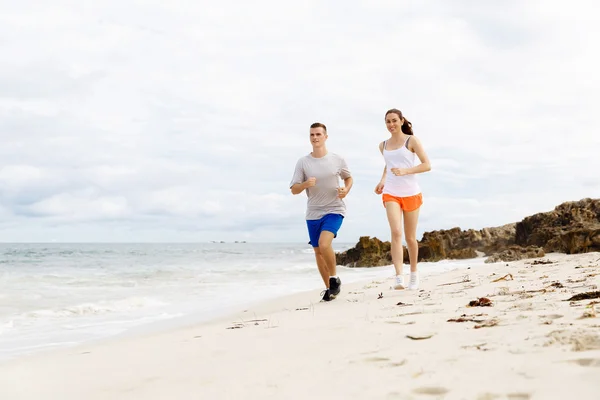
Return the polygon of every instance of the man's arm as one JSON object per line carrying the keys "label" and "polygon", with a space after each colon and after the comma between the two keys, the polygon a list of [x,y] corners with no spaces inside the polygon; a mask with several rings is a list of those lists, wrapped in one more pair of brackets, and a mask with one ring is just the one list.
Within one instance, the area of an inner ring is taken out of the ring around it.
{"label": "man's arm", "polygon": [[291,186],[291,192],[294,196],[295,195],[299,194],[306,189],[315,185],[316,183],[316,178],[312,177],[306,181],[301,183],[297,183]]}
{"label": "man's arm", "polygon": [[342,199],[347,196],[347,195],[351,189],[353,184],[353,178],[350,176],[344,179],[344,187],[339,187],[338,190],[338,196],[341,200]]}
{"label": "man's arm", "polygon": [[344,181],[345,187],[348,193],[350,191],[353,185],[353,178],[351,177],[347,177]]}
{"label": "man's arm", "polygon": [[338,196],[341,200],[348,194],[352,187],[353,183],[353,179],[346,161],[342,156],[341,161],[340,172],[340,176],[344,182],[345,187],[338,187]]}

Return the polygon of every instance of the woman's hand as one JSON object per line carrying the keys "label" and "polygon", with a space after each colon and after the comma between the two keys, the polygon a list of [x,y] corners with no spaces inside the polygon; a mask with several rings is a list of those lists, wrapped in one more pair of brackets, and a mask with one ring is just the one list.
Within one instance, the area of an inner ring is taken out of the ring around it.
{"label": "woman's hand", "polygon": [[394,175],[399,176],[404,176],[408,174],[407,170],[402,168],[391,168],[391,171]]}

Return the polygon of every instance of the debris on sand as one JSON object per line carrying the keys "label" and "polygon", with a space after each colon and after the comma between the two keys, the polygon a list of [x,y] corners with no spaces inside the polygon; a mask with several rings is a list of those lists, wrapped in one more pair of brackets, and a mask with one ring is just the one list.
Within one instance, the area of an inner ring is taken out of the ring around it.
{"label": "debris on sand", "polygon": [[475,318],[476,317],[487,316],[487,314],[481,313],[480,314],[476,314],[472,315],[462,314],[460,317],[456,318],[448,319],[447,322],[473,322],[480,323],[484,321],[485,321],[485,319]]}
{"label": "debris on sand", "polygon": [[444,286],[458,284],[471,282],[469,275],[465,275],[461,281],[452,282],[440,284],[437,286]]}
{"label": "debris on sand", "polygon": [[400,306],[412,306],[412,304],[402,303],[404,302],[399,302],[395,305]]}
{"label": "debris on sand", "polygon": [[597,266],[595,265],[578,265],[580,266],[576,266],[575,269],[588,268],[592,268]]}
{"label": "debris on sand", "polygon": [[428,339],[434,336],[432,335],[434,334],[429,334],[427,335],[406,335],[407,338],[414,340],[423,340]]}
{"label": "debris on sand", "polygon": [[485,297],[482,297],[477,300],[470,301],[467,307],[477,307],[492,306],[493,304],[491,300]]}
{"label": "debris on sand", "polygon": [[473,321],[473,318],[463,317],[462,316],[458,318],[448,319],[447,322],[469,322]]}
{"label": "debris on sand", "polygon": [[383,297],[383,292],[382,292],[378,294],[378,299],[382,299]]}
{"label": "debris on sand", "polygon": [[553,261],[543,259],[541,260],[535,260],[530,264],[533,265],[540,265],[551,264],[555,262]]}
{"label": "debris on sand", "polygon": [[465,349],[474,348],[478,350],[485,351],[491,350],[489,348],[483,347],[487,345],[487,343],[482,343],[480,344],[463,346],[461,347]]}
{"label": "debris on sand", "polygon": [[598,317],[597,316],[597,315],[595,307],[596,304],[600,304],[600,302],[595,301],[592,301],[586,306],[586,310],[587,309],[579,319],[594,318]]}
{"label": "debris on sand", "polygon": [[478,329],[486,327],[492,327],[498,325],[499,321],[498,319],[494,318],[488,320],[483,322],[482,324],[476,325],[475,324],[474,329]]}
{"label": "debris on sand", "polygon": [[590,309],[585,311],[579,319],[596,318],[597,316],[597,314],[594,308],[592,308]]}
{"label": "debris on sand", "polygon": [[502,277],[496,279],[491,282],[497,282],[505,280],[514,280],[514,278],[512,274],[508,273]]}
{"label": "debris on sand", "polygon": [[592,291],[590,292],[586,292],[578,294],[577,294],[566,300],[564,301],[577,301],[593,299],[600,298],[600,291]]}

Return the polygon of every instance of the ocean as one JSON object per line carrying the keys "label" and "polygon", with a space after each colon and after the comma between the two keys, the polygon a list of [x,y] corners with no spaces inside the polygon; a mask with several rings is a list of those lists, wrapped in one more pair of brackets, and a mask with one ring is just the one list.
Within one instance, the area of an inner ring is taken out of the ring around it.
{"label": "ocean", "polygon": [[[322,288],[322,283],[315,264],[312,248],[305,244],[206,243],[202,244],[0,244],[0,361],[58,347],[71,346],[93,340],[103,339],[128,332],[156,329],[169,325],[199,323],[221,315],[243,309],[252,304],[290,294]],[[387,278],[393,275],[393,267],[387,266],[372,268],[337,268],[343,284],[362,280]],[[420,264],[421,276],[482,263],[483,259],[460,261],[446,261]],[[355,245],[334,243],[335,251],[342,251]]]}

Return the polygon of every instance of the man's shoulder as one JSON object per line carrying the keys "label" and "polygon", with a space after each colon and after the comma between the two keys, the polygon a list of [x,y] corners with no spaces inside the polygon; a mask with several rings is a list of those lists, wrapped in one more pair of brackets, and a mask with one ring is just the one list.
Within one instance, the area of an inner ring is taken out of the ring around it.
{"label": "man's shoulder", "polygon": [[310,154],[305,154],[307,155],[302,156],[297,159],[297,164],[299,164],[303,163],[308,160],[310,160]]}
{"label": "man's shoulder", "polygon": [[341,155],[337,153],[329,152],[331,153],[329,153],[331,157],[337,160],[344,160],[345,158]]}

